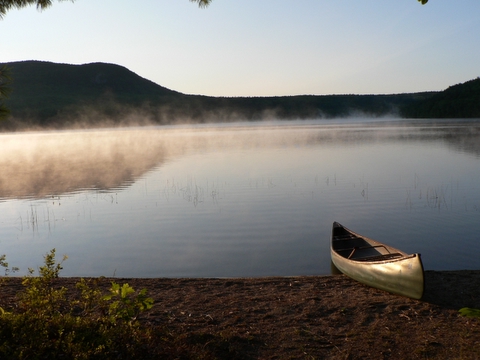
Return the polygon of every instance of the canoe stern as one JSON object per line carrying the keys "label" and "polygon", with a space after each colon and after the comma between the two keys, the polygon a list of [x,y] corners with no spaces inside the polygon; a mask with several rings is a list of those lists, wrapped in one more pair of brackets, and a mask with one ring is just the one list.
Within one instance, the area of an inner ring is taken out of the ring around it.
{"label": "canoe stern", "polygon": [[362,283],[382,290],[416,299],[421,299],[424,291],[424,272],[420,254],[413,254],[406,258],[391,262],[385,261],[370,263],[355,261],[351,261],[340,256],[332,251],[332,261],[339,270],[346,275]]}

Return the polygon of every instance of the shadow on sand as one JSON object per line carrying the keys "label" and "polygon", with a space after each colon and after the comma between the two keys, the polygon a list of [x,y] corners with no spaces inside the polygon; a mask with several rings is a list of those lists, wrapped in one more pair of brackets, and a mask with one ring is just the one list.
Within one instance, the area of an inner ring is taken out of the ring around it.
{"label": "shadow on sand", "polygon": [[462,270],[460,271],[425,271],[425,291],[422,300],[426,302],[448,308],[457,310],[464,307],[480,308],[480,271],[468,270]]}

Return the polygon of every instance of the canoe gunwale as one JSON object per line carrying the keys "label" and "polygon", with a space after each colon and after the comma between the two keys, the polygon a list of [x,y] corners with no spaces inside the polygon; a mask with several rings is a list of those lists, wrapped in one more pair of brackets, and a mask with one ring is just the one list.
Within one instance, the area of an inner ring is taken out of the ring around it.
{"label": "canoe gunwale", "polygon": [[419,255],[421,254],[416,253],[388,259],[382,260],[368,260],[368,257],[362,258],[357,258],[355,259],[344,257],[337,252],[338,255],[350,261],[365,264],[376,264],[389,263],[407,260],[415,257]]}
{"label": "canoe gunwale", "polygon": [[332,248],[332,253],[334,253],[339,257],[343,259],[350,261],[348,262],[353,262],[365,265],[369,265],[370,264],[374,265],[388,263],[399,262],[411,259],[421,255],[420,253],[416,253],[410,254],[397,258],[393,258],[393,259],[370,261],[362,260],[362,258],[356,259],[350,259],[339,254],[333,249]]}

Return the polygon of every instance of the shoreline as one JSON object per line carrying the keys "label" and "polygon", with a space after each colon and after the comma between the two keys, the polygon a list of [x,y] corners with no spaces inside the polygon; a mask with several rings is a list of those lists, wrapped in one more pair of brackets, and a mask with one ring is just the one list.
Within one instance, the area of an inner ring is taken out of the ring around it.
{"label": "shoreline", "polygon": [[[342,279],[346,282],[351,282],[348,287],[357,285],[361,287],[369,288],[379,292],[406,299],[407,298],[369,287],[354,280],[341,273],[321,275],[276,276],[254,277],[160,277],[107,277],[103,276],[95,277],[60,276],[57,280],[60,285],[68,287],[73,286],[81,279],[102,279],[102,288],[107,288],[111,282],[123,283],[127,282],[137,290],[144,287],[156,289],[160,284],[174,286],[193,285],[204,286],[208,283],[225,283],[225,284],[242,282],[254,285],[270,281],[274,282],[283,281],[300,281],[327,283],[329,279]],[[425,270],[425,289],[423,297],[419,301],[425,302],[449,308],[455,308],[459,306],[480,308],[480,270]],[[0,284],[0,288],[8,289],[7,293],[22,289],[21,282],[24,276],[10,276],[1,277],[5,282]],[[464,296],[452,297],[452,293]],[[0,303],[4,296],[0,295]]]}
{"label": "shoreline", "polygon": [[[112,281],[122,284],[127,283],[136,290],[147,289],[147,295],[155,300],[153,307],[141,315],[140,322],[165,330],[191,345],[192,341],[198,341],[203,352],[213,343],[228,347],[228,352],[217,354],[217,358],[246,359],[275,359],[308,358],[343,359],[380,359],[391,358],[414,359],[480,359],[480,319],[459,316],[458,310],[463,307],[480,308],[480,270],[461,270],[457,271],[425,271],[425,294],[420,301],[392,294],[363,285],[343,275],[247,278],[101,278],[99,287],[107,291]],[[0,306],[4,308],[15,307],[17,293],[23,289],[22,278],[9,278],[0,288]],[[80,278],[60,277],[56,282],[72,291]]]}

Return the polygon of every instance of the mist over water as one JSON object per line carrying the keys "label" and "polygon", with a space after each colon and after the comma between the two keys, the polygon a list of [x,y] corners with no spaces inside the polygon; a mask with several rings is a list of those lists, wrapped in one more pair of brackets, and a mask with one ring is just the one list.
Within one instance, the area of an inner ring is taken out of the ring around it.
{"label": "mist over water", "polygon": [[480,128],[475,121],[349,121],[315,121],[246,123],[2,134],[0,154],[0,213],[0,244],[11,265],[20,267],[22,276],[27,269],[41,264],[42,256],[52,248],[69,255],[63,276],[82,276],[160,277],[164,276],[209,277],[318,275],[330,273],[329,236],[332,222],[337,221],[359,232],[409,252],[421,252],[426,269],[450,269],[479,268],[473,249],[480,250],[478,231],[480,227]]}

